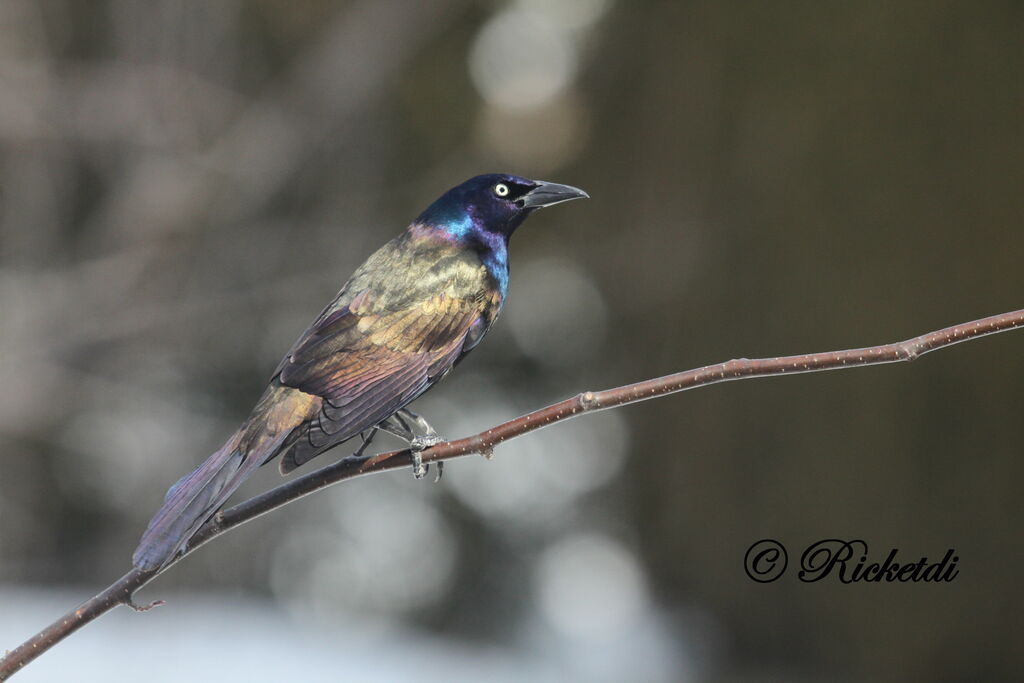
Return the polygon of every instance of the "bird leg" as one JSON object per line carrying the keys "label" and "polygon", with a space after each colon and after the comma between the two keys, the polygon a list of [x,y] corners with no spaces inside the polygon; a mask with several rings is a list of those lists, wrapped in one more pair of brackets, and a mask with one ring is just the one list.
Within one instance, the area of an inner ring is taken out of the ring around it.
{"label": "bird leg", "polygon": [[382,430],[400,438],[408,443],[413,464],[413,474],[416,479],[421,479],[426,475],[428,467],[423,464],[420,452],[425,448],[422,446],[416,447],[418,437],[409,426],[404,419],[396,413],[377,425]]}
{"label": "bird leg", "polygon": [[[415,443],[411,444],[411,448],[415,451],[418,443],[421,450],[434,446],[445,441],[437,432],[426,420],[422,415],[413,412],[405,407],[398,412],[415,422],[426,434],[416,437]],[[435,483],[439,482],[443,475],[444,465],[444,461],[438,461]]]}
{"label": "bird leg", "polygon": [[[444,439],[430,424],[422,415],[413,412],[406,407],[397,412],[404,418],[408,418],[417,424],[424,432],[422,436],[417,436],[410,445],[413,453],[417,454],[416,459],[419,457],[419,451],[429,449],[430,446],[442,443]],[[434,477],[434,483],[440,481],[441,477],[444,473],[444,461],[438,459],[437,464],[437,476]],[[426,468],[422,471],[426,474]]]}
{"label": "bird leg", "polygon": [[[421,451],[444,441],[422,416],[403,408],[390,417],[378,424],[377,427],[402,439],[409,444],[413,464],[414,476],[418,479],[424,478],[430,466],[422,463]],[[410,426],[408,420],[421,428],[425,433],[421,435],[416,434]],[[443,471],[443,463],[438,462],[438,475],[436,480],[439,480]]]}
{"label": "bird leg", "polygon": [[368,433],[364,431],[357,433],[361,439],[361,444],[354,452],[344,457],[343,460],[348,461],[352,461],[361,459],[366,449],[369,447],[373,440],[379,429],[379,426],[374,426]]}
{"label": "bird leg", "polygon": [[426,449],[444,441],[444,440],[430,424],[420,415],[405,408],[398,410],[398,415],[406,418],[414,422],[424,431],[423,435],[415,437],[414,442],[411,446],[420,450]]}
{"label": "bird leg", "polygon": [[370,431],[368,437],[364,432],[360,432],[359,435],[362,440],[361,444],[358,448],[350,457],[355,458],[360,458],[366,449],[372,442],[380,427],[374,426]]}

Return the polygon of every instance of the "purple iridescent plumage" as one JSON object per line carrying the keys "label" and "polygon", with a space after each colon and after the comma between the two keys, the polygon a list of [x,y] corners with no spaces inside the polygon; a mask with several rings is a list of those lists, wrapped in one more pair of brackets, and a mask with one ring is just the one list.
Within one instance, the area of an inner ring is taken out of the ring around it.
{"label": "purple iridescent plumage", "polygon": [[385,422],[441,379],[481,340],[502,310],[508,287],[508,238],[534,209],[587,195],[576,188],[500,174],[475,177],[442,195],[404,232],[372,255],[357,271],[281,361],[267,389],[251,415],[219,451],[172,487],[142,538],[133,558],[135,565],[151,571],[165,565],[256,468],[279,456],[283,474],[325,451]]}

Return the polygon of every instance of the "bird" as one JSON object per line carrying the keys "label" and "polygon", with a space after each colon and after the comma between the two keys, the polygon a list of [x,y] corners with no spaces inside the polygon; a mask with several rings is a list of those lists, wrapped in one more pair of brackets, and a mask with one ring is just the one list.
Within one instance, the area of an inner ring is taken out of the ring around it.
{"label": "bird", "polygon": [[141,538],[131,560],[139,570],[159,570],[184,551],[196,532],[259,467],[277,458],[282,476],[358,434],[364,439],[359,454],[379,429],[397,435],[409,443],[416,479],[426,475],[420,452],[442,440],[426,420],[405,407],[446,376],[485,337],[504,307],[509,287],[508,244],[513,231],[536,209],[590,196],[576,187],[500,173],[475,176],[441,195],[400,234],[368,257],[292,346],[277,367],[251,414],[216,452],[171,487]]}

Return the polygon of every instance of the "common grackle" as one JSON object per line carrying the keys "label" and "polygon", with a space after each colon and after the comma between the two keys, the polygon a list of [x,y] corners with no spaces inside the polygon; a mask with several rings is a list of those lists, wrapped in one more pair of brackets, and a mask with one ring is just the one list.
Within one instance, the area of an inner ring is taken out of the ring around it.
{"label": "common grackle", "polygon": [[[132,558],[136,567],[155,570],[170,561],[254,470],[281,454],[280,473],[285,474],[316,456],[364,432],[384,429],[410,441],[417,479],[426,473],[417,453],[440,440],[424,419],[404,408],[442,378],[484,337],[502,309],[508,289],[507,245],[511,234],[533,210],[589,195],[577,188],[504,174],[488,174],[473,178],[441,195],[401,234],[373,254],[355,273],[286,354],[252,413],[220,449],[168,490],[163,505],[150,522]],[[425,433],[417,436],[408,421],[416,423]]]}

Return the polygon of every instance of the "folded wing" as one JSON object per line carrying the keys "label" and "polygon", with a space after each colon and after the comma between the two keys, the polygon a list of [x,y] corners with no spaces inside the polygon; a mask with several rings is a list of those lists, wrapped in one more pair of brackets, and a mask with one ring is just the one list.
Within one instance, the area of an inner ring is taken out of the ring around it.
{"label": "folded wing", "polygon": [[322,398],[324,402],[319,413],[295,439],[282,458],[280,468],[285,474],[326,450],[381,422],[412,401],[443,376],[478,339],[486,324],[488,311],[480,297],[462,298],[444,293],[391,310],[374,298],[373,292],[365,290],[351,296],[348,304],[324,313],[295,345],[279,366],[276,380],[282,384]]}

